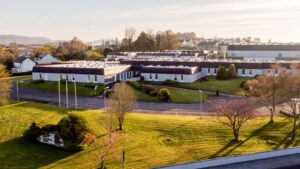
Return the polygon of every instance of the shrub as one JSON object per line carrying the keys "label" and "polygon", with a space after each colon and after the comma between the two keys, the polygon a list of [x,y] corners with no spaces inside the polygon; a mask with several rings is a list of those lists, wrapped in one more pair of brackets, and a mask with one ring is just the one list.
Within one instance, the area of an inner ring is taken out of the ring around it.
{"label": "shrub", "polygon": [[156,89],[148,85],[143,85],[142,87],[142,91],[150,95],[150,92]]}
{"label": "shrub", "polygon": [[209,81],[209,77],[206,76],[201,78],[197,81],[204,82]]}
{"label": "shrub", "polygon": [[44,80],[40,79],[41,80],[35,80],[31,82],[34,84],[39,84],[44,83]]}
{"label": "shrub", "polygon": [[163,85],[174,86],[178,85],[180,83],[178,81],[172,80],[167,80],[163,82]]}
{"label": "shrub", "polygon": [[155,89],[153,90],[148,94],[151,96],[156,97],[158,94],[158,90]]}
{"label": "shrub", "polygon": [[31,141],[35,141],[38,136],[42,133],[42,129],[41,125],[37,124],[38,123],[33,122],[29,128],[29,129],[26,130],[23,134],[24,138],[29,140]]}
{"label": "shrub", "polygon": [[126,83],[132,87],[138,90],[140,90],[142,86],[139,82],[133,81],[127,81]]}
{"label": "shrub", "polygon": [[160,89],[157,96],[158,100],[166,102],[170,100],[170,94],[168,89],[164,88],[163,88],[161,89]]}
{"label": "shrub", "polygon": [[94,88],[98,85],[95,83],[89,82],[91,83],[86,83],[85,82],[84,87],[89,88],[95,89]]}

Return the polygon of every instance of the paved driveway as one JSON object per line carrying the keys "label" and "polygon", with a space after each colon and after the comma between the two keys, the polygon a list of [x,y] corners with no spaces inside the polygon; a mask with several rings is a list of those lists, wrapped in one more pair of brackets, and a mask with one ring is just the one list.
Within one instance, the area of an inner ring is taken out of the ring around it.
{"label": "paved driveway", "polygon": [[[209,103],[185,104],[167,103],[151,102],[137,102],[137,108],[133,111],[140,113],[157,113],[162,114],[195,115],[199,115],[214,112],[212,107]],[[36,89],[20,88],[19,91],[20,100],[33,101],[38,102],[49,103],[54,105],[58,105],[58,93],[54,92],[37,90]],[[104,109],[104,99],[101,97],[84,97],[80,96],[76,99],[78,99],[78,109]],[[75,100],[73,95],[69,95],[69,108],[75,108]],[[65,93],[61,93],[61,106],[66,108],[66,98]],[[11,98],[17,100],[16,93],[16,86],[14,86],[11,94]],[[221,96],[216,99],[229,99],[233,97]]]}

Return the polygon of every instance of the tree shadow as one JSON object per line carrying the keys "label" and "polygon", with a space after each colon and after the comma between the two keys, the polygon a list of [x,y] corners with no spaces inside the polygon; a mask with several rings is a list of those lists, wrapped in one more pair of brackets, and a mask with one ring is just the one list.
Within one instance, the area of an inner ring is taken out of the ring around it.
{"label": "tree shadow", "polygon": [[[233,140],[232,140],[227,144],[211,156],[210,158],[214,158],[218,156],[218,155],[222,153],[226,150],[229,150],[222,156],[227,156],[231,153],[236,149],[245,143],[249,140],[263,132],[268,127],[273,124],[271,124],[270,122],[263,125],[263,126],[257,129],[252,132],[251,133],[247,138],[241,141],[237,142]],[[233,147],[230,149],[228,148]]]}
{"label": "tree shadow", "polygon": [[48,145],[42,144],[35,142],[30,142],[21,137],[14,139],[0,143],[0,168],[37,168],[48,165],[55,162],[65,158],[71,155],[71,153],[66,152],[62,149],[53,147]]}

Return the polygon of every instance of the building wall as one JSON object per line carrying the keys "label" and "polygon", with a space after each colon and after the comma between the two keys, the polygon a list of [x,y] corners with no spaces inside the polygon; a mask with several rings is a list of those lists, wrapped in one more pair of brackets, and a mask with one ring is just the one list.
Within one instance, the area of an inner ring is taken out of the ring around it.
{"label": "building wall", "polygon": [[78,74],[65,74],[47,73],[41,73],[33,72],[32,77],[33,80],[42,80],[40,79],[47,81],[53,81],[64,80],[68,79],[68,81],[73,81],[73,77],[74,78],[76,82],[85,83],[90,83],[88,82],[97,83],[104,83],[104,76],[102,75],[96,75]]}
{"label": "building wall", "polygon": [[[158,73],[160,74],[152,73],[141,73],[141,76],[145,78],[143,79],[146,81],[156,81],[161,82],[167,80],[175,80],[179,82],[186,83],[191,83],[201,78],[201,72],[196,73],[191,75],[183,74],[164,74]],[[157,79],[156,77],[157,74]],[[152,75],[152,79],[151,77]]]}
{"label": "building wall", "polygon": [[26,59],[26,61],[25,59],[21,65],[21,71],[24,72],[31,72],[34,66],[35,66],[35,62],[34,62],[30,59]]}
{"label": "building wall", "polygon": [[283,58],[299,58],[300,60],[300,51],[243,51],[231,50],[229,51],[228,52],[228,56],[231,57],[244,57],[244,59],[248,59],[265,60],[276,60],[274,59],[281,56]]}

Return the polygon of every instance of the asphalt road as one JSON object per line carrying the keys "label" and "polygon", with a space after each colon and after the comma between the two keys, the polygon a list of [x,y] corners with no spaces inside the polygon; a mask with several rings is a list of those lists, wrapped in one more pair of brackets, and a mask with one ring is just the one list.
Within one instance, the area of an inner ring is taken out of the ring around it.
{"label": "asphalt road", "polygon": [[[166,103],[152,102],[137,102],[136,108],[133,112],[144,113],[150,113],[167,114],[190,115],[199,115],[213,112],[214,111],[211,105],[208,103],[186,104]],[[36,90],[37,89],[19,88],[19,95],[20,100],[31,101],[46,103],[52,104],[58,106],[58,93],[55,92]],[[78,99],[78,109],[104,109],[104,99],[101,97],[86,97],[78,96],[77,101]],[[73,95],[69,95],[69,108],[75,108],[75,99]],[[66,108],[66,97],[65,93],[61,93],[61,107]],[[16,87],[17,86],[13,86],[13,89],[11,95],[11,99],[17,100]],[[233,98],[231,96],[221,96],[216,98],[216,100],[227,99]]]}

